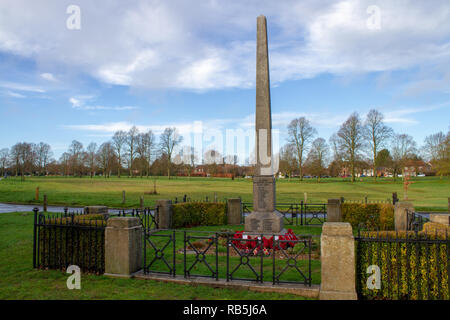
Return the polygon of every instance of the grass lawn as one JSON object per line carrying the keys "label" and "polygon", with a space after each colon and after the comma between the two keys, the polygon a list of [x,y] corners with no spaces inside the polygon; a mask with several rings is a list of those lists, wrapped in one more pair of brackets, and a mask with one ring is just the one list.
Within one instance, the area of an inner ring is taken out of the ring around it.
{"label": "grass lawn", "polygon": [[66,282],[69,275],[60,271],[52,270],[33,270],[32,265],[33,221],[33,213],[8,213],[0,214],[0,300],[5,299],[146,299],[279,299],[283,300],[292,299],[304,299],[295,295],[272,293],[260,293],[244,290],[211,288],[206,286],[192,286],[158,282],[149,280],[123,279],[109,278],[104,276],[82,275],[81,280],[81,290],[69,290],[66,286]]}
{"label": "grass lawn", "polygon": [[[157,199],[176,199],[181,200],[185,193],[192,199],[201,200],[208,196],[211,202],[215,191],[219,199],[242,196],[243,201],[252,201],[252,179],[246,179],[202,178],[173,177],[169,180],[165,177],[156,177],[158,195],[145,195],[144,192],[153,191],[153,178],[111,178],[107,179],[100,177],[89,178],[41,177],[26,177],[24,182],[17,178],[11,178],[0,180],[0,202],[23,203],[42,203],[43,195],[47,193],[49,204],[81,206],[88,205],[106,205],[110,207],[136,207],[139,203],[139,197],[144,194],[144,205],[149,206],[154,204]],[[372,178],[364,178],[360,181],[352,183],[348,179],[330,178],[317,183],[315,179],[305,179],[302,183],[297,179],[277,179],[277,201],[281,203],[299,201],[303,199],[305,191],[308,195],[308,202],[324,203],[330,198],[343,197],[348,200],[361,200],[366,196],[371,200],[384,200],[391,199],[393,192],[397,192],[400,199],[403,199],[403,184],[401,179],[381,178],[375,183]],[[450,188],[450,179],[446,177],[418,177],[410,179],[413,183],[409,186],[408,196],[418,210],[448,211],[447,204]],[[39,201],[35,201],[35,190],[39,185],[40,191]],[[122,205],[122,190],[126,190],[126,203]]]}

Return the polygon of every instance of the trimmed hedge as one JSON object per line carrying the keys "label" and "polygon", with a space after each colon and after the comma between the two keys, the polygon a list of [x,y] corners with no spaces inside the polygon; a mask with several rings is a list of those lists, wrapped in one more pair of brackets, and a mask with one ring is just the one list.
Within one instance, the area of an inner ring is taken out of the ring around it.
{"label": "trimmed hedge", "polygon": [[97,273],[102,274],[104,271],[104,246],[106,221],[103,215],[95,214],[88,214],[71,217],[51,218],[40,221],[42,225],[38,226],[38,236],[39,234],[37,264],[38,268],[59,269],[65,270],[70,265],[76,265],[80,267],[83,272]]}
{"label": "trimmed hedge", "polygon": [[173,219],[172,228],[183,228],[197,226],[225,225],[227,220],[226,204],[222,203],[208,202],[186,202],[186,203],[173,204]]}
{"label": "trimmed hedge", "polygon": [[[356,268],[357,278],[357,292],[361,299],[391,300],[395,299],[404,300],[449,300],[449,292],[448,253],[447,248],[449,244],[445,242],[435,243],[419,242],[428,239],[436,239],[435,235],[431,236],[419,231],[417,235],[419,241],[415,241],[416,237],[414,232],[408,232],[382,231],[365,233],[364,237],[379,238],[376,242],[366,241],[357,241],[357,264]],[[377,265],[381,272],[381,288],[372,290],[367,288],[367,280],[370,275],[366,271],[369,265]],[[438,235],[437,239],[443,240],[446,238]],[[404,241],[397,239],[405,239]]]}
{"label": "trimmed hedge", "polygon": [[357,228],[361,223],[365,225],[368,229],[389,230],[394,230],[394,206],[391,204],[372,204],[350,203],[342,203],[342,217],[344,222],[349,222],[353,228]]}

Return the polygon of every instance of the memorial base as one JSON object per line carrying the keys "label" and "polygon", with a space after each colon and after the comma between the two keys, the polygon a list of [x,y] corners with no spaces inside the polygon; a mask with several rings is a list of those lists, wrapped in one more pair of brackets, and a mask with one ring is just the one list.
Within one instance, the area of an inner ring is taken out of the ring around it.
{"label": "memorial base", "polygon": [[253,212],[245,218],[245,232],[247,233],[270,234],[270,235],[277,234],[284,234],[287,232],[284,228],[284,218],[282,214],[276,210],[272,212]]}

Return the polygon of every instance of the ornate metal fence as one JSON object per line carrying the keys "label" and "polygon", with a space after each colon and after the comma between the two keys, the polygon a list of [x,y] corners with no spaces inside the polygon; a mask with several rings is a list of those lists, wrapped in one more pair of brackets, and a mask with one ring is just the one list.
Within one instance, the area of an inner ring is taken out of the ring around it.
{"label": "ornate metal fence", "polygon": [[303,284],[310,287],[312,282],[311,270],[312,250],[312,236],[293,235],[289,238],[282,238],[274,235],[269,238],[257,234],[238,237],[234,233],[190,230],[154,230],[145,232],[144,253],[144,273],[149,274],[153,273],[164,274],[175,277],[177,275],[186,278],[204,277],[217,280],[236,281],[272,282],[272,284],[287,283]]}
{"label": "ornate metal fence", "polygon": [[407,221],[406,222],[407,230],[419,231],[423,229],[424,222],[425,223],[429,221],[429,220],[430,219],[426,218],[419,214],[413,211],[406,209],[406,217]]}
{"label": "ornate metal fence", "polygon": [[[326,221],[327,213],[327,203],[305,203],[302,201],[298,203],[277,203],[276,208],[284,217],[284,221],[285,225],[302,225],[317,226],[321,225]],[[242,214],[244,220],[245,216],[252,212],[253,208],[253,202],[242,202]]]}

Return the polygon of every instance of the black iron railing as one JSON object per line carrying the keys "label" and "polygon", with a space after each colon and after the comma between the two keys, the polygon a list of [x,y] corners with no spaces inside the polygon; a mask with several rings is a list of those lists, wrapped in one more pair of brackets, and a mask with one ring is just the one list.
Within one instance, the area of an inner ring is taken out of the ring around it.
{"label": "black iron railing", "polygon": [[[276,203],[276,210],[282,214],[284,218],[284,225],[302,225],[317,226],[321,225],[326,221],[327,215],[327,203],[305,203],[302,201],[298,203]],[[253,211],[253,202],[242,202],[242,220],[244,220],[245,216]]]}
{"label": "black iron railing", "polygon": [[[356,238],[357,252],[356,286],[359,299],[402,300],[450,300],[450,266],[449,262],[450,256],[450,240],[447,233],[438,232],[431,234],[415,231],[398,232],[392,231],[359,231]],[[376,284],[378,278],[378,288]]]}
{"label": "black iron railing", "polygon": [[66,270],[69,265],[78,265],[83,272],[100,274],[104,273],[104,243],[106,220],[94,219],[80,212],[69,212],[66,208],[64,213],[48,215],[38,212],[38,208],[34,208],[34,215],[33,259],[33,268],[42,268]]}
{"label": "black iron railing", "polygon": [[283,239],[277,236],[251,235],[236,238],[236,233],[192,230],[153,230],[145,233],[144,252],[144,274],[164,274],[175,277],[177,275],[187,278],[196,277],[204,277],[217,280],[222,279],[229,281],[241,280],[261,283],[270,281],[274,284],[285,283],[295,283],[311,286],[312,280],[311,271],[312,249],[312,235],[295,235],[295,238]]}
{"label": "black iron railing", "polygon": [[141,224],[144,230],[149,230],[158,229],[158,225],[157,218],[158,206],[154,207],[150,207],[134,209],[126,209],[120,210],[117,216],[120,217],[135,217],[139,218]]}
{"label": "black iron railing", "polygon": [[421,215],[413,211],[406,209],[406,226],[407,230],[417,231],[421,231],[423,229],[423,225],[427,222],[429,221],[429,219],[424,217]]}

